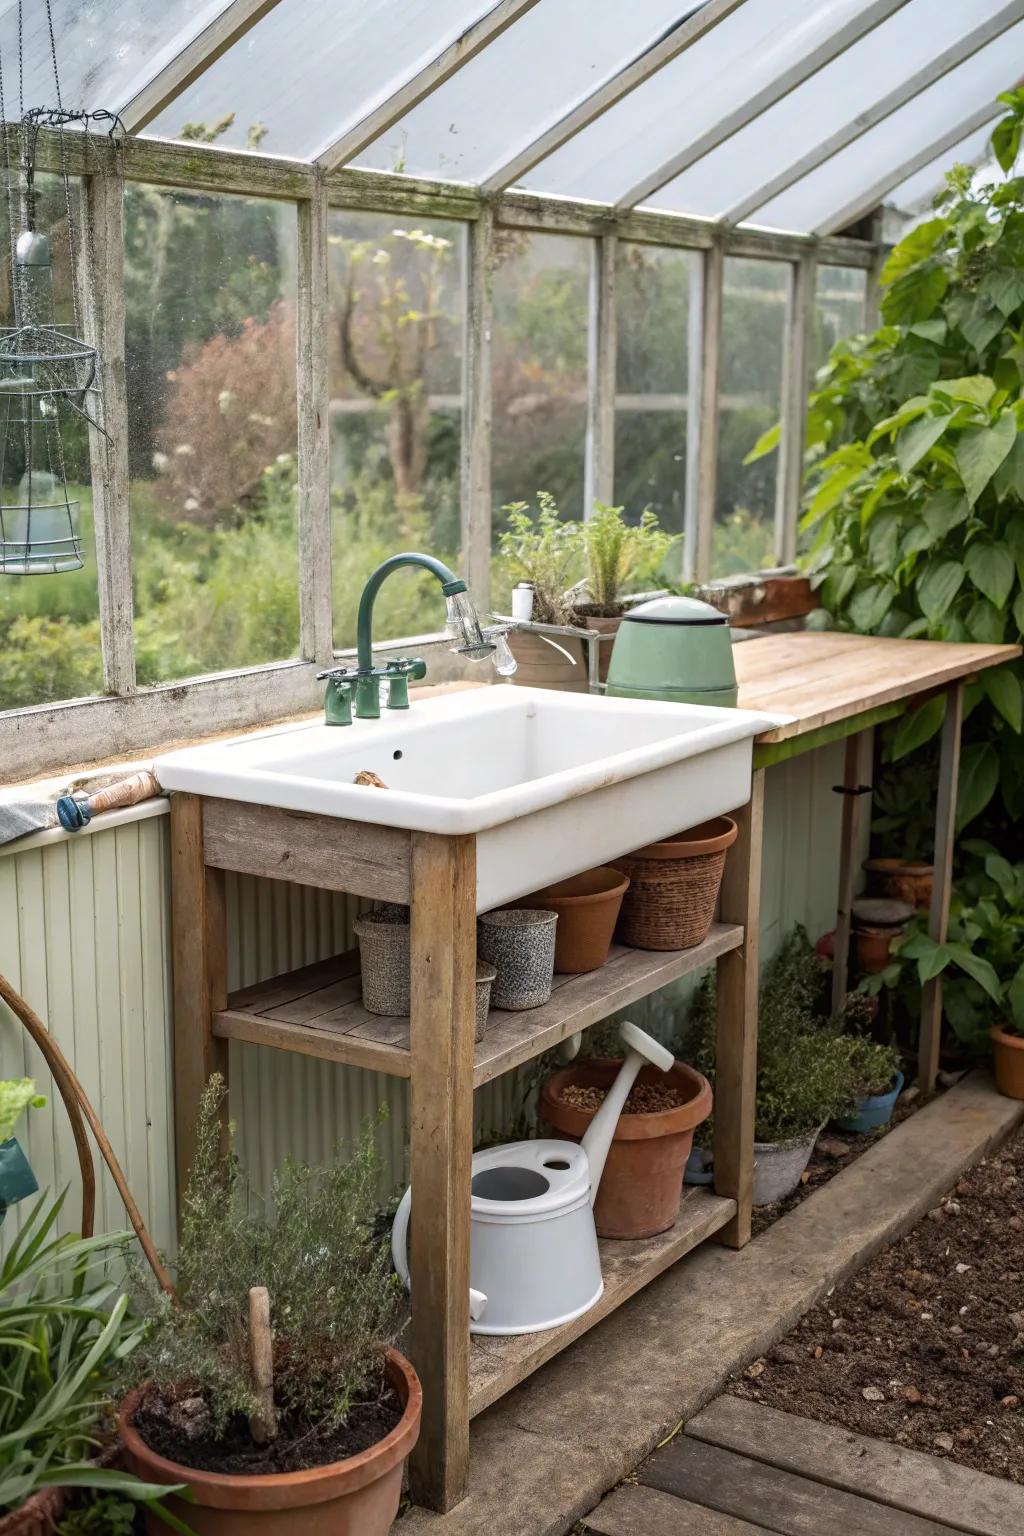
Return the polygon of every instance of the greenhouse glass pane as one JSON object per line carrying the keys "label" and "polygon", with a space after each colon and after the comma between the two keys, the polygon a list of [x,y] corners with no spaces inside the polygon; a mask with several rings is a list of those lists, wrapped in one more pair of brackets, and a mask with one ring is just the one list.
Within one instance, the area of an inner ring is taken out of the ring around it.
{"label": "greenhouse glass pane", "polygon": [[886,205],[901,212],[913,214],[929,206],[933,197],[944,189],[946,173],[958,162],[979,166],[979,174],[984,174],[1001,175],[992,158],[989,145],[993,124],[988,124],[981,128],[894,188],[885,198]]}
{"label": "greenhouse glass pane", "polygon": [[[226,8],[226,0],[97,0],[51,0],[63,103],[91,110],[120,107]],[[24,0],[24,88],[22,105],[17,92],[18,6],[11,0],[0,11],[0,54],[3,60],[7,118],[18,118],[26,107],[57,105],[46,10],[42,0]]]}
{"label": "greenhouse glass pane", "polygon": [[856,141],[756,213],[757,224],[807,231],[821,226],[857,196],[868,191],[885,176],[939,139],[950,127],[1012,85],[1013,61],[1024,47],[1024,25],[1023,21]]}
{"label": "greenhouse glass pane", "polygon": [[704,134],[797,61],[804,58],[863,10],[868,0],[779,0],[745,0],[744,4],[690,48],[523,177],[529,189],[603,201],[617,201],[642,177]]}
{"label": "greenhouse glass pane", "polygon": [[[496,234],[496,265],[493,278],[494,319],[492,353],[493,406],[492,491],[495,542],[506,524],[501,509],[507,502],[526,501],[535,504],[537,491],[550,491],[565,517],[580,518],[583,512],[584,466],[588,392],[587,325],[591,242],[571,237],[501,231]],[[508,600],[498,572],[495,602]]]}
{"label": "greenhouse glass pane", "polygon": [[[329,405],[333,533],[334,642],[339,648],[355,644],[356,613],[361,589],[374,568],[398,548],[424,548],[458,568],[460,537],[459,474],[462,396],[464,229],[459,224],[333,209],[329,216]],[[387,582],[375,604],[375,636],[397,638],[443,629],[444,610],[436,580],[421,573],[403,572]]]}
{"label": "greenhouse glass pane", "polygon": [[147,132],[172,138],[216,135],[215,142],[229,147],[257,147],[276,155],[311,158],[398,87],[490,8],[483,0],[357,0],[280,0],[279,4],[157,118]]}
{"label": "greenhouse glass pane", "polygon": [[864,270],[827,265],[817,267],[815,304],[809,361],[812,374],[826,362],[833,346],[838,342],[863,330],[866,310],[867,274]]}
{"label": "greenhouse glass pane", "polygon": [[992,0],[963,0],[956,6],[935,7],[934,0],[913,0],[739,132],[650,197],[653,206],[696,215],[719,217],[757,193],[758,189],[820,142],[845,128],[992,14]]}
{"label": "greenhouse glass pane", "polygon": [[[28,576],[0,574],[0,712],[102,692],[103,680],[98,615],[97,571],[93,533],[89,446],[85,422],[69,417],[64,423],[60,438],[69,499],[78,501],[78,528],[84,562],[82,570]],[[53,269],[55,312],[57,322],[74,328],[70,251],[64,188],[58,176],[37,176],[39,227],[49,234]],[[6,505],[23,501],[25,456],[18,431],[3,430],[4,450],[0,495]],[[0,326],[13,324],[8,258],[0,288]],[[0,188],[0,230],[7,231],[9,215],[6,191]],[[72,212],[77,215],[78,182],[71,182]]]}
{"label": "greenhouse glass pane", "polygon": [[561,0],[537,5],[363,153],[355,164],[386,170],[400,163],[410,174],[474,182],[482,180],[656,40],[668,29],[700,6],[693,0],[644,0],[640,6],[623,5],[622,0]]}
{"label": "greenhouse glass pane", "polygon": [[295,318],[297,234],[295,208],[267,200],[204,194],[128,183],[125,188],[126,353],[137,669],[142,684],[284,659],[297,654],[298,632]]}
{"label": "greenhouse glass pane", "polygon": [[616,282],[617,360],[615,440],[615,498],[633,520],[649,505],[665,529],[682,534],[685,496],[688,395],[688,326],[694,253],[658,246],[620,243]]}
{"label": "greenhouse glass pane", "polygon": [[742,462],[761,434],[779,418],[789,271],[786,263],[727,258],[725,263],[722,321],[717,488],[711,556],[711,575],[719,577],[771,566],[774,558],[775,490],[778,454],[769,455],[746,467]]}

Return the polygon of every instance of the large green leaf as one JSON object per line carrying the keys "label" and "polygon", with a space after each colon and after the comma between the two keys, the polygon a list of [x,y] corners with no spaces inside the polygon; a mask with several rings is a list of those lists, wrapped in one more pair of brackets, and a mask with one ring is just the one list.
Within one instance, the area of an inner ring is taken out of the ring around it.
{"label": "large green leaf", "polygon": [[923,513],[924,521],[936,539],[943,538],[955,527],[967,519],[969,512],[968,502],[961,492],[951,489],[942,489],[930,497]]}
{"label": "large green leaf", "polygon": [[1009,115],[1000,119],[993,130],[991,137],[992,150],[1001,169],[1008,174],[1013,168],[1020,150],[1022,127],[1020,117]]}
{"label": "large green leaf", "polygon": [[968,548],[964,562],[967,573],[974,585],[1000,610],[1005,606],[1014,582],[1015,572],[1014,562],[1008,550],[1002,545],[975,540]]}
{"label": "large green leaf", "polygon": [[958,378],[938,381],[933,385],[933,394],[948,397],[953,400],[980,406],[987,409],[996,390],[995,382],[985,374],[975,374]]}
{"label": "large green leaf", "polygon": [[896,509],[885,509],[877,515],[871,525],[868,537],[868,551],[870,560],[875,569],[887,573],[896,565],[898,558],[900,533],[902,524],[902,513]]}
{"label": "large green leaf", "polygon": [[958,943],[947,943],[946,948],[950,959],[982,986],[988,995],[997,1003],[1002,1002],[1003,990],[998,975],[991,963],[983,957],[974,953],[967,945]]}
{"label": "large green leaf", "polygon": [[1010,521],[1005,530],[1004,539],[1006,545],[1014,560],[1020,582],[1024,585],[1024,513],[1018,512]]}
{"label": "large green leaf", "polygon": [[1013,618],[1019,633],[1024,635],[1024,587],[1018,593],[1013,606]]}
{"label": "large green leaf", "polygon": [[781,423],[776,423],[760,435],[753,447],[742,461],[744,465],[749,465],[772,452],[778,447],[781,435]]}
{"label": "large green leaf", "polygon": [[964,749],[961,758],[956,821],[958,832],[985,809],[995,793],[999,778],[999,760],[995,749],[990,741],[969,743]]}
{"label": "large green leaf", "polygon": [[956,560],[931,561],[917,583],[917,593],[922,610],[930,621],[936,622],[944,616],[960,589],[965,575],[964,567]]}
{"label": "large green leaf", "polygon": [[924,415],[902,429],[897,436],[895,446],[896,459],[902,472],[907,475],[925,456],[929,450],[943,435],[952,418],[950,413],[946,412],[938,415]]}
{"label": "large green leaf", "polygon": [[932,697],[915,710],[904,715],[898,722],[891,745],[891,757],[893,761],[898,761],[934,737],[940,729],[946,713],[946,697],[943,692]]}
{"label": "large green leaf", "polygon": [[873,582],[858,590],[850,601],[848,612],[851,620],[857,630],[867,633],[875,630],[882,621],[894,601],[897,589],[889,582]]}
{"label": "large green leaf", "polygon": [[993,481],[993,487],[999,499],[1003,500],[1012,493],[1019,499],[1024,499],[1024,433],[1018,432],[1010,451],[997,471]]}
{"label": "large green leaf", "polygon": [[965,306],[960,315],[958,324],[961,332],[977,353],[982,353],[1003,327],[1004,319],[1000,311],[984,296],[978,295],[969,306]]}
{"label": "large green leaf", "polygon": [[986,598],[979,598],[972,606],[966,617],[966,625],[971,639],[983,644],[1001,644],[1005,637],[1005,618],[999,609]]}
{"label": "large green leaf", "polygon": [[981,285],[981,292],[987,296],[1005,316],[1011,315],[1024,301],[1024,272],[1019,268],[998,268],[987,275]]}
{"label": "large green leaf", "polygon": [[1014,1024],[1019,1032],[1024,1033],[1024,963],[1022,963],[1011,980],[1006,993],[1006,998]]}
{"label": "large green leaf", "polygon": [[1020,734],[1022,727],[1022,706],[1021,685],[1019,679],[1009,667],[1003,666],[985,672],[982,677],[982,683],[989,698],[999,713],[1016,733]]}
{"label": "large green leaf", "polygon": [[970,504],[974,505],[1013,446],[1017,431],[1016,419],[1012,410],[1005,410],[992,427],[967,429],[959,437],[956,449],[956,461]]}
{"label": "large green leaf", "polygon": [[919,224],[898,243],[890,254],[882,270],[880,280],[883,285],[891,284],[933,253],[947,229],[947,221],[940,216]]}
{"label": "large green leaf", "polygon": [[948,274],[938,263],[914,268],[895,280],[884,296],[882,310],[883,318],[890,323],[907,326],[931,318],[944,296],[948,286]]}

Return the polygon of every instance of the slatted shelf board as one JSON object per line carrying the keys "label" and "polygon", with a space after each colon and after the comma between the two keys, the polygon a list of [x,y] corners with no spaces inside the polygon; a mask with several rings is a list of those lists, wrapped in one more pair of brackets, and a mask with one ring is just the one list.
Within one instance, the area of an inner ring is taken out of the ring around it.
{"label": "slatted shelf board", "polygon": [[736,1211],[736,1202],[702,1189],[685,1189],[679,1216],[672,1229],[651,1239],[635,1241],[601,1240],[599,1244],[605,1291],[597,1304],[582,1316],[563,1326],[538,1333],[504,1337],[474,1335],[471,1342],[470,1367],[470,1412],[472,1417],[484,1410],[648,1284],[671,1265],[726,1224]]}
{"label": "slatted shelf board", "polygon": [[[362,1004],[358,951],[352,951],[231,994],[226,1009],[214,1015],[213,1034],[405,1077],[410,1077],[409,1020],[371,1015]],[[738,925],[714,924],[704,943],[691,949],[668,952],[642,951],[614,945],[608,963],[600,970],[578,976],[556,975],[551,1000],[541,1007],[520,1013],[492,1009],[484,1039],[476,1045],[474,1085],[478,1086],[514,1068],[665,985],[707,965],[742,943],[743,931]]]}

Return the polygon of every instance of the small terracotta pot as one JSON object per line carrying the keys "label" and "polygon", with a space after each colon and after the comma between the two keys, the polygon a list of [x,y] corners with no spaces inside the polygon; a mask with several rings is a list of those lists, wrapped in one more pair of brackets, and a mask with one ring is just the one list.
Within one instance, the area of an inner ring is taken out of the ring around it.
{"label": "small terracotta pot", "polygon": [[868,885],[870,894],[905,901],[918,910],[929,908],[931,904],[934,872],[932,864],[893,858],[867,859],[862,866],[868,878]]}
{"label": "small terracotta pot", "polygon": [[992,1029],[994,1074],[997,1089],[1001,1094],[1017,1100],[1024,1100],[1024,1037],[1009,1033],[997,1027]]}
{"label": "small terracotta pot", "polygon": [[[178,1465],[152,1451],[134,1428],[134,1416],[146,1388],[138,1388],[126,1397],[119,1413],[119,1428],[129,1469],[148,1483],[186,1484],[195,1502],[169,1496],[167,1507],[199,1536],[384,1536],[390,1529],[399,1507],[404,1462],[418,1439],[423,1394],[412,1365],[393,1349],[387,1350],[387,1375],[403,1406],[403,1417],[386,1437],[363,1452],[339,1462],[292,1473],[245,1476],[218,1474]],[[146,1514],[148,1536],[170,1536],[170,1528],[153,1513]]]}
{"label": "small terracotta pot", "polygon": [[557,913],[554,968],[556,972],[576,974],[596,970],[606,963],[623,898],[631,882],[620,870],[610,866],[602,866],[545,888],[524,899],[523,906]]}
{"label": "small terracotta pot", "polygon": [[889,927],[865,927],[854,930],[855,951],[857,968],[863,974],[869,975],[881,973],[889,963],[891,945],[899,930]]}
{"label": "small terracotta pot", "polygon": [[[652,1066],[642,1068],[637,1082],[675,1086],[686,1098],[678,1108],[647,1114],[622,1114],[617,1122],[594,1207],[598,1236],[619,1239],[647,1238],[672,1228],[678,1216],[684,1169],[691,1150],[694,1131],[712,1112],[712,1091],[706,1079],[694,1069],[677,1061],[667,1074]],[[568,1085],[610,1087],[622,1065],[620,1060],[597,1058],[576,1062],[552,1075],[541,1087],[540,1116],[560,1137],[580,1142],[596,1112],[583,1110],[564,1102],[559,1095]]]}

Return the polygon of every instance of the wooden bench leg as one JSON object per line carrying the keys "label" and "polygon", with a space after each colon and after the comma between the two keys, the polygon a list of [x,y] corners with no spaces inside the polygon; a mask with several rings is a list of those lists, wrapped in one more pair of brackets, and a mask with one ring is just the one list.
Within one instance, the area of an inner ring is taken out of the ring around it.
{"label": "wooden bench leg", "polygon": [[846,995],[848,983],[848,966],[853,904],[863,819],[871,805],[870,793],[858,793],[862,788],[871,784],[873,764],[874,730],[869,728],[847,738],[843,786],[847,793],[843,793],[838,901],[834,945],[832,988],[832,1012],[839,1013]]}
{"label": "wooden bench leg", "polygon": [[409,1466],[413,1500],[443,1513],[464,1496],[468,1469],[469,1423],[469,1301],[476,929],[475,838],[412,834],[411,964],[411,1187],[410,1264],[412,1307],[411,1357],[422,1381],[424,1399],[421,1434]]}
{"label": "wooden bench leg", "polygon": [[227,1042],[212,1035],[212,1014],[227,1006],[226,933],[224,871],[205,866],[203,838],[203,797],[175,792],[170,800],[171,864],[171,907],[174,1016],[173,1072],[174,1076],[175,1161],[179,1211],[194,1151],[199,1101],[209,1076],[219,1071],[227,1083],[228,1061]]}
{"label": "wooden bench leg", "polygon": [[[946,941],[951,896],[963,703],[963,684],[959,683],[948,690],[946,713],[940,739],[940,758],[936,816],[933,889],[929,920],[929,934],[939,945]],[[938,1072],[942,1017],[942,979],[938,976],[926,983],[923,989],[919,1040],[918,1085],[924,1093],[932,1092]]]}
{"label": "wooden bench leg", "polygon": [[754,769],[750,802],[735,815],[740,834],[728,853],[720,900],[720,921],[744,926],[744,943],[717,961],[717,1015],[714,1165],[716,1194],[737,1200],[737,1214],[720,1230],[720,1241],[733,1248],[743,1247],[750,1237],[751,1224],[757,1052],[759,922],[764,804],[764,769]]}

